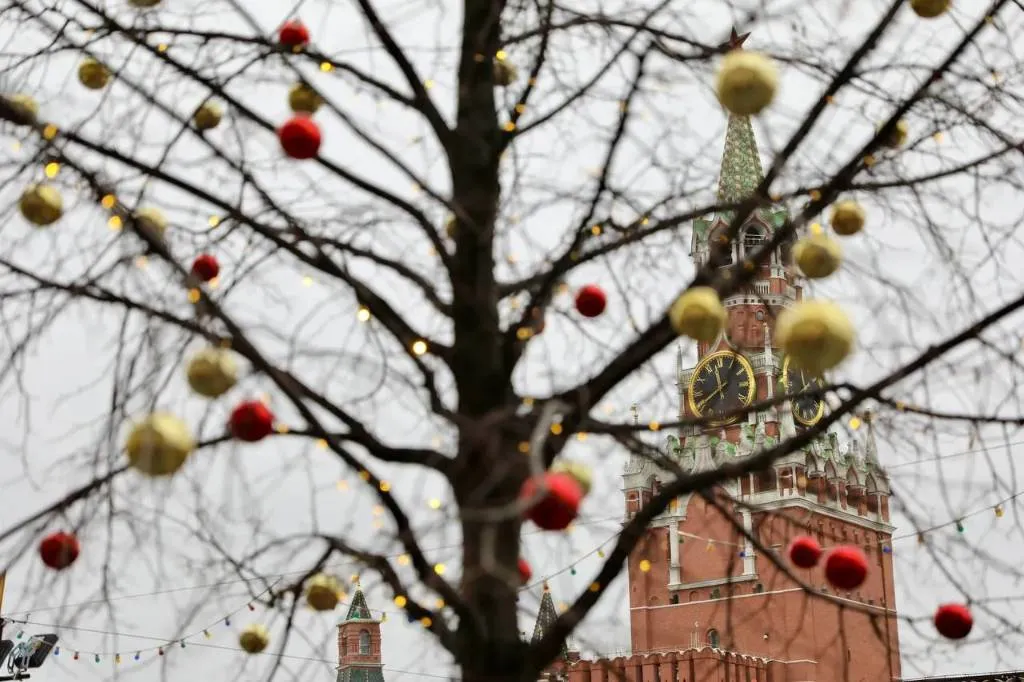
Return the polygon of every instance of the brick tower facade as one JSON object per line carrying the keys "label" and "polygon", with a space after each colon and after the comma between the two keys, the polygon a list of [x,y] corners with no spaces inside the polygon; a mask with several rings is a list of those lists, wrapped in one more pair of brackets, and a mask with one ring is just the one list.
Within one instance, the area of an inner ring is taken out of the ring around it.
{"label": "brick tower facade", "polygon": [[[568,666],[571,682],[606,682],[621,674],[627,682],[883,682],[900,678],[887,480],[878,460],[868,415],[865,439],[842,446],[831,432],[758,473],[727,482],[722,491],[730,520],[698,494],[682,497],[653,522],[628,564],[632,656],[599,661],[579,661]],[[780,394],[799,394],[818,381],[794,369],[773,342],[776,314],[803,298],[801,280],[786,244],[772,253],[750,284],[723,301],[729,313],[725,331],[712,343],[699,345],[697,366],[684,369],[681,349],[676,361],[681,418],[703,418],[705,426],[685,427],[668,439],[668,453],[686,471],[701,471],[761,451],[818,422],[827,408],[823,400],[799,396],[776,407],[730,419],[728,413]],[[735,522],[784,563],[787,542],[796,534],[813,534],[825,548],[841,543],[859,545],[870,557],[868,582],[854,592],[833,593],[819,569],[798,571],[804,583],[839,600],[842,606],[808,595],[737,531]],[[762,246],[787,219],[783,208],[757,209],[732,243],[723,236],[733,215],[727,212],[694,221],[691,254],[697,265],[731,265]],[[750,119],[733,116],[728,121],[718,194],[720,204],[737,203],[754,192],[764,176]],[[633,456],[623,476],[627,519],[646,503],[668,476],[649,460]],[[734,35],[733,49],[739,49],[743,39]]]}
{"label": "brick tower facade", "polygon": [[338,665],[337,682],[384,682],[382,659],[382,644],[380,628],[381,621],[374,618],[367,605],[363,592],[357,583],[356,589],[344,620],[338,626]]}

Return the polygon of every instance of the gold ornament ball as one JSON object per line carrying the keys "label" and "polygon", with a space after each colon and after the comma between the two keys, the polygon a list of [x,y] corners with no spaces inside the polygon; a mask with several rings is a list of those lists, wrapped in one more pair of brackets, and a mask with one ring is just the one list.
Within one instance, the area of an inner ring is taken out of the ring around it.
{"label": "gold ornament ball", "polygon": [[38,116],[39,110],[38,102],[31,96],[24,94],[15,94],[7,97],[8,102],[17,113],[29,122],[34,122]]}
{"label": "gold ornament ball", "polygon": [[757,115],[773,101],[778,85],[778,72],[772,60],[758,53],[739,50],[735,50],[724,57],[717,75],[716,91],[721,104],[732,114],[743,116]]}
{"label": "gold ornament ball", "polygon": [[495,59],[493,63],[493,77],[496,85],[504,87],[508,86],[515,82],[518,78],[518,71],[516,67],[504,60]]}
{"label": "gold ornament ball", "polygon": [[819,376],[844,360],[852,351],[856,330],[843,310],[832,301],[801,301],[779,314],[775,329],[776,341],[785,353],[789,356],[794,367]]}
{"label": "gold ornament ball", "polygon": [[310,579],[308,584],[306,597],[308,605],[316,611],[330,611],[335,609],[340,600],[339,594],[341,590],[341,585],[335,577],[321,573]]}
{"label": "gold ornament ball", "polygon": [[311,87],[307,84],[301,82],[296,84],[290,89],[288,99],[289,105],[292,111],[298,113],[303,113],[314,114],[323,105],[323,98]]}
{"label": "gold ornament ball", "polygon": [[812,235],[799,241],[794,245],[793,252],[794,259],[800,269],[807,278],[812,279],[825,278],[832,274],[839,268],[842,258],[842,252],[838,242],[825,235]]}
{"label": "gold ornament ball", "polygon": [[167,476],[176,473],[184,464],[195,448],[195,442],[187,425],[177,417],[167,413],[158,412],[150,415],[141,422],[133,426],[126,441],[125,448],[131,466],[143,473],[152,476]]}
{"label": "gold ornament ball", "polygon": [[60,219],[63,214],[63,203],[61,195],[57,189],[49,185],[37,184],[28,187],[21,196],[19,202],[19,209],[24,218],[34,225],[42,227],[51,225]]}
{"label": "gold ornament ball", "polygon": [[679,334],[699,341],[710,342],[717,338],[724,328],[726,320],[726,312],[715,289],[701,286],[689,289],[680,296],[670,308],[669,317],[672,328]]}
{"label": "gold ornament ball", "polygon": [[129,5],[136,8],[151,8],[156,6],[160,4],[162,0],[129,0]]}
{"label": "gold ornament ball", "polygon": [[202,131],[210,130],[215,128],[221,123],[223,112],[220,106],[212,102],[204,102],[196,111],[193,116],[193,120],[195,127]]}
{"label": "gold ornament ball", "polygon": [[190,361],[187,368],[187,380],[193,391],[202,396],[210,398],[216,398],[227,392],[237,383],[238,375],[238,370],[233,353],[229,350],[221,348],[212,347],[203,350],[196,354]]}
{"label": "gold ornament ball", "polygon": [[266,649],[269,644],[269,632],[266,627],[258,624],[253,624],[246,627],[239,635],[239,644],[244,651],[253,654],[259,653]]}
{"label": "gold ornament ball", "polygon": [[86,58],[80,65],[78,71],[78,78],[82,85],[89,89],[96,90],[104,88],[109,82],[111,78],[111,73],[106,66],[91,58]]}
{"label": "gold ornament ball", "polygon": [[135,213],[134,218],[137,224],[142,228],[155,234],[158,238],[163,238],[168,226],[168,222],[165,216],[159,209],[152,207],[143,207]]}
{"label": "gold ornament ball", "polygon": [[584,495],[588,495],[592,488],[592,473],[590,468],[583,463],[572,461],[564,460],[555,463],[552,468],[552,472],[565,473],[572,477],[580,486]]}
{"label": "gold ornament ball", "polygon": [[903,120],[899,120],[895,125],[893,130],[888,138],[884,141],[885,145],[891,148],[896,149],[902,146],[906,141],[909,135],[909,125]]}
{"label": "gold ornament ball", "polygon": [[910,4],[912,9],[919,17],[929,19],[938,17],[944,14],[951,8],[952,0],[910,0]]}
{"label": "gold ornament ball", "polygon": [[833,206],[830,217],[830,223],[834,231],[841,236],[850,236],[859,233],[865,225],[866,215],[861,205],[851,200],[845,200],[837,203]]}

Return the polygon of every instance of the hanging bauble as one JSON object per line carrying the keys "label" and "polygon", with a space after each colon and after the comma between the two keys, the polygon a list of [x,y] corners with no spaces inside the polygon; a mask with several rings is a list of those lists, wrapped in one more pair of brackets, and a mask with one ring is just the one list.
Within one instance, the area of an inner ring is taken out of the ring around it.
{"label": "hanging bauble", "polygon": [[293,48],[306,46],[310,40],[310,34],[308,29],[301,21],[295,20],[291,20],[284,23],[279,30],[278,41],[282,46]]}
{"label": "hanging bauble", "polygon": [[724,329],[727,313],[715,289],[703,286],[698,286],[687,290],[674,302],[669,311],[670,324],[677,334],[699,341],[708,343],[715,340]]}
{"label": "hanging bauble", "polygon": [[278,137],[283,150],[287,156],[296,159],[303,160],[313,158],[318,154],[322,139],[319,127],[313,120],[306,115],[296,115],[284,123],[278,130]]}
{"label": "hanging bauble", "polygon": [[209,347],[196,354],[190,361],[187,368],[187,380],[193,391],[202,396],[210,398],[216,398],[227,392],[236,384],[238,376],[238,368],[233,354],[230,350],[214,347]]}
{"label": "hanging bauble", "polygon": [[296,113],[314,114],[324,103],[323,99],[312,87],[305,83],[299,82],[292,86],[289,92],[288,99],[289,105],[292,111]]}
{"label": "hanging bauble", "polygon": [[31,96],[24,94],[15,94],[7,97],[7,101],[19,116],[26,122],[34,122],[38,116],[39,110],[38,102]]}
{"label": "hanging bauble", "polygon": [[607,297],[603,290],[597,285],[589,284],[580,288],[575,299],[575,306],[578,312],[585,317],[590,318],[594,318],[600,316],[606,308],[607,302]]}
{"label": "hanging bauble", "polygon": [[524,558],[520,557],[517,564],[520,580],[522,585],[528,584],[532,576],[532,570],[528,562]]}
{"label": "hanging bauble", "polygon": [[866,215],[860,204],[852,200],[843,200],[835,204],[832,208],[830,218],[830,223],[836,234],[843,236],[851,236],[861,231],[865,225]]}
{"label": "hanging bauble", "polygon": [[36,184],[28,187],[22,194],[19,201],[19,209],[24,218],[34,225],[42,227],[51,225],[60,219],[63,214],[63,203],[62,198],[58,190],[52,186],[43,184]]}
{"label": "hanging bauble", "polygon": [[340,600],[341,585],[335,577],[327,574],[321,573],[312,577],[308,582],[306,597],[308,605],[316,611],[330,611],[335,609]]}
{"label": "hanging bauble", "polygon": [[154,207],[142,207],[134,215],[134,219],[137,227],[154,237],[160,239],[164,237],[168,224],[166,216],[158,209]]}
{"label": "hanging bauble", "polygon": [[973,626],[973,618],[970,610],[966,605],[958,604],[944,604],[939,606],[934,615],[934,624],[938,632],[946,638],[957,640],[967,637]]}
{"label": "hanging bauble", "polygon": [[223,114],[223,110],[217,103],[208,101],[202,104],[196,111],[193,116],[193,122],[197,129],[204,131],[210,130],[215,128],[220,124]]}
{"label": "hanging bauble", "polygon": [[730,113],[741,116],[756,115],[769,105],[774,98],[778,84],[778,72],[772,60],[765,56],[757,53],[740,50],[734,50],[724,57],[717,75],[716,90],[720,102]]}
{"label": "hanging bauble", "polygon": [[910,0],[911,9],[920,17],[928,19],[938,17],[944,14],[951,8],[952,0]]}
{"label": "hanging bauble", "polygon": [[41,540],[38,549],[41,560],[47,567],[56,570],[62,570],[70,566],[78,557],[80,553],[80,547],[79,542],[74,534],[61,531],[48,535]]}
{"label": "hanging bauble", "polygon": [[[574,478],[564,473],[548,472],[540,477],[527,479],[522,486],[519,499],[526,504],[529,500],[531,505],[524,514],[542,530],[563,530],[576,518],[583,495],[580,485]],[[546,490],[541,492],[542,484]]]}
{"label": "hanging bauble", "polygon": [[78,71],[78,76],[80,83],[89,89],[96,90],[104,88],[109,82],[111,78],[111,73],[107,67],[96,60],[91,58],[87,58],[81,62]]}
{"label": "hanging bauble", "polygon": [[866,578],[868,570],[868,561],[864,552],[857,547],[849,545],[844,545],[831,549],[826,558],[824,571],[826,580],[836,589],[848,591],[853,590],[861,586]]}
{"label": "hanging bauble", "polygon": [[841,249],[837,242],[824,234],[814,234],[800,240],[794,245],[792,253],[795,261],[806,278],[811,279],[825,278],[834,273],[840,266],[842,259]]}
{"label": "hanging bauble", "polygon": [[883,140],[883,144],[891,148],[899,148],[905,143],[909,135],[909,125],[903,120],[899,120],[892,131],[887,138]]}
{"label": "hanging bauble", "polygon": [[793,366],[819,376],[826,371],[836,366],[846,358],[852,350],[856,332],[848,317],[840,307],[833,302],[808,300],[799,302],[781,312],[777,319],[775,331],[777,343],[790,358]]}
{"label": "hanging bauble", "polygon": [[261,401],[254,400],[240,403],[232,412],[229,419],[229,430],[233,437],[244,442],[257,442],[273,433],[274,416],[267,406]]}
{"label": "hanging bauble", "polygon": [[800,536],[793,539],[788,548],[788,555],[792,564],[798,568],[807,569],[814,567],[818,562],[822,553],[822,549],[819,543],[814,538],[807,536]]}
{"label": "hanging bauble", "polygon": [[131,466],[143,473],[152,476],[165,476],[173,474],[179,470],[195,448],[195,442],[186,424],[173,415],[158,412],[152,414],[140,423],[134,425],[126,441],[125,448]]}
{"label": "hanging bauble", "polygon": [[239,644],[244,651],[251,654],[259,653],[266,649],[269,644],[269,632],[264,626],[257,624],[253,624],[246,627],[239,635]]}
{"label": "hanging bauble", "polygon": [[552,466],[551,471],[559,473],[565,473],[574,478],[580,486],[584,496],[588,495],[592,487],[592,473],[590,467],[582,463],[569,460],[559,460]]}
{"label": "hanging bauble", "polygon": [[218,277],[220,269],[218,260],[212,254],[201,254],[195,258],[191,267],[191,273],[204,282],[208,282]]}
{"label": "hanging bauble", "polygon": [[495,84],[499,86],[505,87],[510,85],[516,81],[518,77],[518,71],[515,66],[503,59],[499,59],[495,58],[493,62],[493,76]]}

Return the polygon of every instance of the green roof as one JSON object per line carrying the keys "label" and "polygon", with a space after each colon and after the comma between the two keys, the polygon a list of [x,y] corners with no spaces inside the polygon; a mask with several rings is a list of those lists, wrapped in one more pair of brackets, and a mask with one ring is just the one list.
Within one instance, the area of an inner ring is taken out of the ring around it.
{"label": "green roof", "polygon": [[382,667],[378,666],[347,666],[338,670],[337,682],[384,682]]}
{"label": "green roof", "polygon": [[360,587],[357,587],[344,620],[346,621],[361,620],[374,620],[371,612],[367,605],[364,595]]}
{"label": "green roof", "polygon": [[754,192],[764,179],[764,175],[757,145],[750,118],[745,116],[730,115],[727,127],[718,188],[718,201],[725,203],[738,203],[747,198]]}

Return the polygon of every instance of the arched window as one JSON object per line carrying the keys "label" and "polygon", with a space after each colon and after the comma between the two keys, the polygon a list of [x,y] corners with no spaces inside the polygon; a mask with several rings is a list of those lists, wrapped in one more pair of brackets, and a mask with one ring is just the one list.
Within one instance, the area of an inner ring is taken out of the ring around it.
{"label": "arched window", "polygon": [[359,632],[359,653],[363,655],[367,655],[371,653],[371,639],[369,631],[364,629]]}
{"label": "arched window", "polygon": [[710,259],[712,263],[720,267],[734,264],[734,244],[728,239],[727,230],[727,226],[723,225],[711,232],[708,239]]}
{"label": "arched window", "polygon": [[710,629],[707,633],[707,639],[709,646],[716,649],[720,647],[720,639],[718,631],[715,629]]}
{"label": "arched window", "polygon": [[749,257],[766,242],[766,233],[762,227],[756,226],[751,226],[746,229],[743,234],[743,240],[744,256]]}

